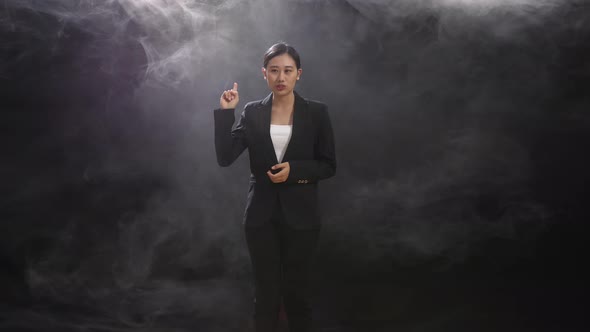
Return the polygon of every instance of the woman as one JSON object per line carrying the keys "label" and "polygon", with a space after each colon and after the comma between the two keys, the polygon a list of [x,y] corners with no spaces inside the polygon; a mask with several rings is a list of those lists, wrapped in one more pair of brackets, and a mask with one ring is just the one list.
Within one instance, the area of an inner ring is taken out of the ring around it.
{"label": "woman", "polygon": [[248,147],[251,174],[244,220],[246,240],[252,263],[255,282],[255,310],[254,319],[257,332],[275,331],[282,296],[291,332],[305,332],[311,330],[311,311],[308,285],[311,259],[316,247],[321,223],[317,199],[318,181],[335,175],[336,165],[333,132],[325,104],[303,98],[293,90],[302,73],[299,55],[293,47],[284,43],[277,43],[269,48],[264,57],[262,73],[271,91],[265,99],[247,103],[236,126],[232,129],[234,122],[234,110],[239,102],[238,85],[234,83],[233,89],[224,91],[220,98],[220,108],[214,111],[215,125],[215,147],[219,166],[229,166]]}

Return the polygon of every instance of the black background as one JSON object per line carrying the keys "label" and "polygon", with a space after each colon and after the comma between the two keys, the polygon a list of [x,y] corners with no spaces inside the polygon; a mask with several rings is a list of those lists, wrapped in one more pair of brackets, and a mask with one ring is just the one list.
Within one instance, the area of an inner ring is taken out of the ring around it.
{"label": "black background", "polygon": [[336,135],[338,174],[321,185],[324,222],[314,273],[317,326],[322,331],[569,331],[582,329],[587,306],[583,271],[588,259],[586,237],[590,127],[588,83],[590,76],[590,7],[583,1],[256,1],[175,2],[111,2],[5,1],[0,7],[0,81],[2,85],[2,219],[0,225],[0,329],[15,331],[247,331],[251,309],[250,268],[241,226],[248,176],[247,156],[242,157],[230,168],[219,168],[214,160],[212,112],[222,91],[239,81],[241,105],[268,94],[260,69],[264,50],[279,39],[293,44],[301,54],[303,73],[297,89],[303,96],[327,102]]}

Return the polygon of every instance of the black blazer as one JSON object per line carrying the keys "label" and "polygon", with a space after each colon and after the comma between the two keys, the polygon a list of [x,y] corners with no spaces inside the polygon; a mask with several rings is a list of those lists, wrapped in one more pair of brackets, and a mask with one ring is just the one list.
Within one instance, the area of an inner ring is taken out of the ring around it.
{"label": "black blazer", "polygon": [[282,162],[289,162],[290,172],[286,182],[276,184],[271,181],[266,173],[272,166],[278,163],[270,134],[270,125],[272,105],[272,92],[265,99],[247,103],[236,126],[232,129],[234,122],[234,110],[222,109],[214,109],[215,129],[215,146],[219,166],[230,166],[247,147],[249,152],[251,174],[244,219],[245,227],[260,226],[269,220],[277,200],[280,202],[286,222],[292,227],[298,229],[308,229],[319,228],[321,224],[318,203],[318,181],[333,176],[336,170],[336,163],[333,132],[326,105],[322,103],[305,99],[295,92],[295,101],[291,137],[283,158]]}

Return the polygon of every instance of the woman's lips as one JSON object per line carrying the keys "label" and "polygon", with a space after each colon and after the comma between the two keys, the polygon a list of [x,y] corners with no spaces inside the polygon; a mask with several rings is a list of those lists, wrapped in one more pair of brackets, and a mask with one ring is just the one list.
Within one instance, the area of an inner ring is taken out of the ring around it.
{"label": "woman's lips", "polygon": [[277,90],[278,90],[280,91],[285,89],[287,87],[284,85],[278,85],[276,86]]}

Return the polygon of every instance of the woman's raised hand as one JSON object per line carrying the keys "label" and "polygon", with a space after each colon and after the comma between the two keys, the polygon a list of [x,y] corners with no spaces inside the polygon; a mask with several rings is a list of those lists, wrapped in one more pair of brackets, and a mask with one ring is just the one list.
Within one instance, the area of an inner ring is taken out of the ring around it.
{"label": "woman's raised hand", "polygon": [[227,90],[223,92],[220,98],[220,105],[222,109],[235,109],[239,101],[238,86],[238,85],[235,81],[231,90]]}

